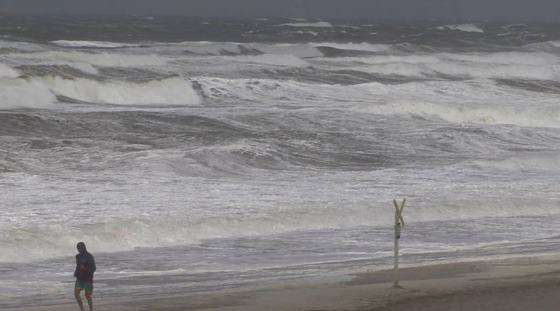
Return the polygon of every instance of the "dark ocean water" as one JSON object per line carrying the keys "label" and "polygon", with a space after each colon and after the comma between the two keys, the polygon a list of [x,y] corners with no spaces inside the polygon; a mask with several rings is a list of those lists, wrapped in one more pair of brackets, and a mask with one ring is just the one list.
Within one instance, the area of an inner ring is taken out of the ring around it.
{"label": "dark ocean water", "polygon": [[[483,31],[463,31],[451,28],[436,22],[410,23],[378,23],[366,20],[350,21],[340,20],[327,22],[307,20],[266,18],[258,19],[226,19],[144,16],[37,16],[5,15],[1,17],[0,33],[4,36],[44,42],[64,39],[70,40],[134,42],[171,42],[194,41],[229,42],[292,42],[361,42],[391,44],[406,42],[433,48],[438,47],[461,47],[477,49],[515,47],[535,43],[560,39],[560,28],[558,24],[548,23],[513,24],[481,22],[475,24],[482,27]],[[320,27],[330,23],[333,27]]]}

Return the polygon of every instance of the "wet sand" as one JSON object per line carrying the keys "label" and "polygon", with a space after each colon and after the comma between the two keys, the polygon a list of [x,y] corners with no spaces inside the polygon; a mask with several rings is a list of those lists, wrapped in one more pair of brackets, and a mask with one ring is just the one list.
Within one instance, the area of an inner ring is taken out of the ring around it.
{"label": "wet sand", "polygon": [[[125,298],[106,302],[101,296],[96,299],[96,309],[101,311],[150,310],[180,311],[185,310],[216,310],[239,311],[266,310],[297,310],[308,311],[331,310],[355,310],[360,311],[399,310],[459,310],[463,311],[478,310],[536,311],[545,310],[560,310],[560,256],[549,256],[545,257],[442,264],[401,269],[402,289],[391,289],[392,271],[365,272],[350,276],[349,281],[331,282],[319,282],[315,281],[288,283],[281,283],[271,286],[241,289],[212,293],[170,296],[159,296],[155,294],[150,299],[133,300]],[[74,304],[34,307],[25,307],[26,311],[57,311],[78,310]],[[25,309],[7,309],[21,311]]]}

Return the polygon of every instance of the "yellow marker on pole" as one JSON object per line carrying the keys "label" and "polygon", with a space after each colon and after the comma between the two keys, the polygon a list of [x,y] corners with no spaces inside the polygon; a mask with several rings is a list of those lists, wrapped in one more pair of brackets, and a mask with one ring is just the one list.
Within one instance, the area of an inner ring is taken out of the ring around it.
{"label": "yellow marker on pole", "polygon": [[399,243],[401,232],[401,230],[404,226],[404,219],[402,215],[403,211],[406,201],[406,199],[403,199],[401,204],[398,204],[397,200],[393,200],[395,211],[394,237],[394,280],[393,287],[398,289],[402,288],[399,284]]}

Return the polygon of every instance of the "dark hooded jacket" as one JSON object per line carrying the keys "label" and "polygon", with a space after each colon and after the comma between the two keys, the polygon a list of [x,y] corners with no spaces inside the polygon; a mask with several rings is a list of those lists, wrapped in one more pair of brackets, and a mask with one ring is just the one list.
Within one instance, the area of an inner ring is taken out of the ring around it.
{"label": "dark hooded jacket", "polygon": [[95,263],[94,256],[87,252],[84,246],[82,251],[76,255],[76,268],[74,274],[78,281],[87,282],[92,282],[94,273],[96,271],[96,267]]}

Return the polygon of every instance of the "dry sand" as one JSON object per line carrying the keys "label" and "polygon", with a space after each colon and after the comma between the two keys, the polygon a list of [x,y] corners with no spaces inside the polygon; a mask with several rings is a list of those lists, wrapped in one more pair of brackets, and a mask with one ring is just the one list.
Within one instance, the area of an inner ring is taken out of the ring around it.
{"label": "dry sand", "polygon": [[[126,297],[119,301],[103,301],[102,297],[98,297],[96,306],[98,311],[151,310],[181,311],[185,310],[224,310],[228,311],[277,310],[300,310],[304,311],[335,310],[413,310],[417,311],[428,310],[495,311],[493,310],[521,311],[560,310],[560,257],[556,256],[535,258],[524,258],[448,264],[405,268],[401,270],[401,283],[404,289],[391,289],[391,271],[370,272],[353,275],[350,281],[324,283],[312,282],[284,283],[271,286],[216,293],[179,296],[154,297],[146,300],[130,301]],[[56,311],[77,310],[76,305],[58,305],[24,309],[27,311]]]}

